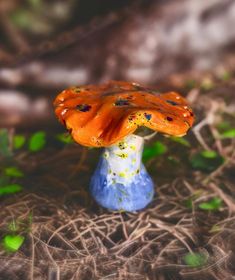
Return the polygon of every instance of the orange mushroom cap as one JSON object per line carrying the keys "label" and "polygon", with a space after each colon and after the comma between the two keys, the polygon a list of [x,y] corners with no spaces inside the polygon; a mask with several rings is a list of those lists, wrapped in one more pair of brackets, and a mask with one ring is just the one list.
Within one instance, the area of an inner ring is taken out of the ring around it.
{"label": "orange mushroom cap", "polygon": [[168,135],[181,136],[185,135],[194,122],[194,116],[192,110],[187,104],[186,100],[180,95],[174,92],[170,92],[162,94],[158,93],[153,90],[146,88],[134,83],[115,81],[112,81],[98,86],[92,85],[77,87],[72,87],[61,92],[56,98],[54,102],[55,112],[58,118],[70,131],[75,141],[85,146],[100,147],[110,146],[133,132],[140,126],[145,126],[153,130],[161,132]]}

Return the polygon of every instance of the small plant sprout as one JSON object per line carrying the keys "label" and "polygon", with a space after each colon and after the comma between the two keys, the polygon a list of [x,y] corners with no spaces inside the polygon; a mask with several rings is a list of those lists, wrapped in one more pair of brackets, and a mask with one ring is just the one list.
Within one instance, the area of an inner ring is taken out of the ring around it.
{"label": "small plant sprout", "polygon": [[222,199],[219,198],[219,197],[215,197],[213,198],[207,202],[204,202],[199,204],[199,208],[206,211],[215,211],[219,210],[222,206]]}
{"label": "small plant sprout", "polygon": [[191,162],[192,167],[195,169],[207,172],[211,172],[217,169],[220,165],[224,163],[224,158],[217,153],[217,152],[210,150],[206,150],[202,151],[193,155],[190,160]]}
{"label": "small plant sprout", "polygon": [[200,267],[204,266],[207,262],[207,256],[205,254],[201,253],[189,253],[185,255],[183,259],[186,265],[187,265],[193,268]]}
{"label": "small plant sprout", "polygon": [[4,186],[0,186],[0,197],[4,195],[14,194],[19,192],[22,191],[23,187],[21,185],[17,184],[8,184]]}
{"label": "small plant sprout", "polygon": [[26,139],[24,135],[17,134],[19,135],[14,135],[13,140],[13,145],[14,149],[19,149],[23,147],[25,143]]}
{"label": "small plant sprout", "polygon": [[22,245],[25,239],[24,236],[18,235],[6,235],[3,239],[2,244],[3,242],[3,246],[5,250],[6,251],[11,252],[15,252],[19,250],[19,249]]}
{"label": "small plant sprout", "polygon": [[194,122],[194,114],[184,98],[177,93],[173,92],[162,94],[134,83],[112,81],[98,86],[92,85],[77,87],[73,87],[65,90],[57,96],[54,102],[55,112],[61,123],[65,125],[70,132],[74,140],[82,145],[90,147],[105,147],[97,168],[91,180],[90,190],[95,200],[102,206],[112,210],[120,210],[133,211],[142,209],[151,202],[154,192],[154,185],[142,162],[142,156],[144,141],[144,137],[134,134],[137,128],[143,126],[153,130],[169,135],[179,137],[185,135]]}
{"label": "small plant sprout", "polygon": [[22,177],[24,176],[23,172],[16,167],[14,166],[10,167],[6,167],[4,170],[5,175],[9,177],[18,178]]}
{"label": "small plant sprout", "polygon": [[31,152],[37,152],[43,149],[46,143],[46,133],[43,131],[39,131],[35,133],[30,137],[28,145],[28,147]]}

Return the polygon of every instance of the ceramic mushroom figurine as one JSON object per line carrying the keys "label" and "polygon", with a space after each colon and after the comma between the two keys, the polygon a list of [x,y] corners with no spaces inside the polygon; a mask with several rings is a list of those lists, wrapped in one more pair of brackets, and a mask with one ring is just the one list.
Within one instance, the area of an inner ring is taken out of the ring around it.
{"label": "ceramic mushroom figurine", "polygon": [[105,147],[97,168],[91,180],[90,190],[95,200],[102,206],[112,210],[118,210],[135,211],[143,208],[152,200],[154,193],[154,185],[141,160],[144,142],[144,138],[140,136],[133,134],[139,126],[144,126],[156,131],[169,135],[180,136],[184,136],[193,123],[194,119],[193,113],[184,98],[177,93],[173,92],[162,94],[134,83],[114,81],[97,86],[93,85],[74,87],[65,90],[57,96],[54,102],[55,112],[58,118],[67,128],[75,141],[82,145],[92,147]]}

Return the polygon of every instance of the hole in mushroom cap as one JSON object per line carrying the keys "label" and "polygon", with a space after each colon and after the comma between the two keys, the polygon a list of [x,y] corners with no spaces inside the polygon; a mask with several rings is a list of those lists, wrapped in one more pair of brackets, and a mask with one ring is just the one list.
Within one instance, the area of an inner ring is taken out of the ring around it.
{"label": "hole in mushroom cap", "polygon": [[166,102],[174,106],[179,105],[177,102],[170,100],[166,100]]}
{"label": "hole in mushroom cap", "polygon": [[76,105],[76,110],[78,110],[82,112],[86,112],[90,110],[91,108],[91,106],[87,104],[80,104]]}
{"label": "hole in mushroom cap", "polygon": [[121,106],[130,105],[129,101],[126,99],[119,99],[115,102],[115,106]]}
{"label": "hole in mushroom cap", "polygon": [[149,121],[152,117],[152,115],[150,114],[144,113],[145,118]]}
{"label": "hole in mushroom cap", "polygon": [[168,116],[166,118],[167,121],[173,121],[173,118]]}

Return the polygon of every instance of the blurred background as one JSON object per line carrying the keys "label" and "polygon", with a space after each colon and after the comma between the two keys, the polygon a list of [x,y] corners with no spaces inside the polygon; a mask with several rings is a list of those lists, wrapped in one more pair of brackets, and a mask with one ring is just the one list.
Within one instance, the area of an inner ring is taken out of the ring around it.
{"label": "blurred background", "polygon": [[[137,280],[222,280],[235,279],[235,195],[235,25],[235,0],[20,0],[0,0],[0,241],[0,279],[22,279]],[[137,213],[110,212],[96,205],[88,193],[88,185],[101,153],[99,149],[88,149],[75,144],[55,118],[52,103],[57,94],[67,87],[105,82],[109,80],[122,80],[136,82],[163,92],[175,90],[185,96],[195,112],[196,120],[194,127],[184,138],[158,136],[146,144],[142,160],[156,184],[156,195],[151,205],[146,209]]]}
{"label": "blurred background", "polygon": [[234,70],[235,64],[234,50],[235,40],[235,4],[233,0],[180,0],[155,1],[127,0],[74,0],[60,1],[28,0],[22,1],[10,0],[0,2],[0,117],[0,126],[24,125],[27,118],[27,125],[43,122],[50,125],[53,121],[51,101],[59,91],[69,86],[91,83],[100,83],[111,79],[135,81],[148,85],[160,87],[163,83],[166,88],[182,86],[182,81],[195,79],[207,73],[220,77]]}

